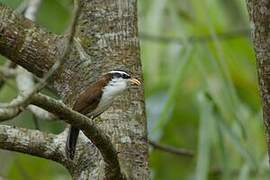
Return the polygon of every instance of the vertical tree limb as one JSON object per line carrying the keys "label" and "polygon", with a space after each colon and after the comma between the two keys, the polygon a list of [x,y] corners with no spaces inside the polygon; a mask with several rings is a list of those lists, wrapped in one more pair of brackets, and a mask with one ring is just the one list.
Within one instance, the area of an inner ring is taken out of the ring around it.
{"label": "vertical tree limb", "polygon": [[[137,0],[123,0],[119,1],[103,0],[85,0],[83,3],[81,21],[84,25],[78,27],[78,38],[82,41],[82,46],[91,57],[92,62],[91,65],[84,64],[84,67],[90,70],[91,74],[85,74],[84,79],[91,77],[91,79],[96,78],[101,74],[113,69],[125,69],[131,72],[132,75],[142,80],[142,74],[140,61],[137,20]],[[118,152],[121,169],[128,179],[148,179],[148,148],[146,124],[144,101],[143,87],[138,89],[132,89],[127,93],[116,100],[112,108],[101,115],[101,118],[96,121],[99,127],[103,129],[110,137]]]}
{"label": "vertical tree limb", "polygon": [[246,0],[251,23],[252,31],[252,36],[257,62],[257,69],[259,81],[260,88],[260,92],[263,106],[263,115],[265,124],[268,146],[268,155],[270,155],[270,25],[269,27],[270,21],[270,1],[260,0]]}
{"label": "vertical tree limb", "polygon": [[[138,38],[137,19],[137,0],[123,0],[119,1],[103,0],[81,0],[82,4],[81,14],[76,29],[75,37],[79,39],[82,47],[91,59],[82,58],[75,47],[72,48],[64,64],[51,81],[50,84],[61,97],[68,106],[72,106],[77,96],[84,88],[97,79],[100,75],[113,69],[123,69],[128,71],[134,76],[142,81],[142,74],[140,60],[140,54]],[[144,100],[143,87],[136,89],[132,89],[116,100],[113,106],[96,121],[96,125],[106,133],[109,137],[117,151],[121,169],[128,179],[149,179],[148,160],[148,148]],[[10,9],[0,5],[0,53],[40,77],[44,75],[63,51],[62,45],[65,37],[46,32],[31,22],[11,12]],[[104,163],[98,150],[92,145],[88,143],[78,147],[78,153],[75,157],[75,162],[77,166],[73,169],[69,169],[75,179],[104,179]]]}

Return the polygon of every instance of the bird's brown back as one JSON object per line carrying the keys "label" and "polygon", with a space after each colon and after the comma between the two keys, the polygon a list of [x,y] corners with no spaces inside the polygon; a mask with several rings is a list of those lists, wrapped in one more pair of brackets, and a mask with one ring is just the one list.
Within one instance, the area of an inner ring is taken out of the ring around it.
{"label": "bird's brown back", "polygon": [[87,114],[91,112],[98,106],[100,98],[101,98],[102,94],[102,90],[112,78],[112,75],[108,73],[108,74],[103,75],[100,79],[92,84],[85,90],[79,95],[73,107],[74,110],[79,112],[83,114]]}

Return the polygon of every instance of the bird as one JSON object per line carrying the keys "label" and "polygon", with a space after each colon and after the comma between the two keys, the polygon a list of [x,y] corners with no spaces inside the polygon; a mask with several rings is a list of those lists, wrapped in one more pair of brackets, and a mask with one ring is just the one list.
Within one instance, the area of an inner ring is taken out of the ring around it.
{"label": "bird", "polygon": [[[76,100],[72,109],[93,119],[97,117],[109,108],[112,105],[114,98],[122,94],[128,88],[129,84],[132,84],[138,86],[142,83],[137,79],[131,77],[126,71],[122,70],[112,70],[98,78],[95,82],[90,84],[86,89],[79,94],[77,100]],[[69,129],[66,144],[66,153],[67,157],[73,160],[75,155],[76,145],[80,130],[78,127],[72,126]]]}

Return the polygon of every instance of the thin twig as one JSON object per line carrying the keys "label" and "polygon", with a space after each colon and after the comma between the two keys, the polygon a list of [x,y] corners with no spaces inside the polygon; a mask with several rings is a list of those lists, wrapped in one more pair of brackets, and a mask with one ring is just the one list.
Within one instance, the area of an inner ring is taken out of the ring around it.
{"label": "thin twig", "polygon": [[194,152],[191,150],[181,148],[177,148],[167,145],[160,144],[153,141],[149,140],[149,144],[155,149],[169,153],[171,153],[176,155],[185,156],[192,157],[194,156]]}
{"label": "thin twig", "polygon": [[[213,39],[211,35],[199,36],[192,36],[187,38],[173,37],[160,36],[147,34],[145,33],[140,33],[139,37],[140,37],[141,40],[150,41],[161,43],[175,43],[179,44],[190,43],[204,43],[213,41]],[[217,36],[219,40],[226,40],[240,38],[244,37],[248,37],[250,33],[250,29],[246,28],[248,29],[243,29],[232,31],[221,33],[219,33],[215,36]]]}
{"label": "thin twig", "polygon": [[[10,119],[16,117],[23,110],[24,110],[27,105],[29,105],[31,99],[33,95],[34,95],[38,92],[46,85],[47,81],[60,67],[65,61],[65,60],[69,58],[67,57],[69,54],[71,50],[71,44],[72,44],[75,33],[75,26],[76,26],[80,11],[80,6],[81,5],[76,3],[77,1],[73,1],[75,2],[74,8],[74,16],[72,20],[72,22],[67,40],[67,44],[61,56],[60,57],[45,75],[40,81],[40,82],[36,84],[34,88],[18,96],[10,102],[8,103],[1,103],[0,106],[0,121],[2,121]],[[78,1],[78,3],[80,3],[80,1]]]}
{"label": "thin twig", "polygon": [[[17,69],[17,72],[16,81],[19,92],[21,93],[29,91],[35,87],[35,83],[34,79],[33,74],[29,72],[23,68],[19,66]],[[42,0],[28,0],[27,2],[23,2],[21,7],[23,7],[24,16],[29,19],[33,21],[35,21],[38,10],[42,2]],[[32,120],[34,120],[34,124],[37,125],[37,117],[39,117],[39,119],[47,119],[45,120],[52,119],[53,117],[53,115],[42,109],[32,105],[30,105],[26,107],[32,113],[35,118]]]}
{"label": "thin twig", "polygon": [[[80,4],[75,3],[74,10],[74,16],[71,25],[68,38],[67,39],[67,44],[61,56],[60,57],[54,64],[41,80],[36,84],[34,88],[27,92],[18,96],[17,98],[9,103],[4,103],[0,104],[0,108],[14,108],[23,107],[27,106],[30,102],[31,97],[42,89],[47,83],[47,82],[52,75],[56,72],[65,61],[67,59],[72,47],[71,46],[75,33],[75,29],[79,15],[80,9]],[[79,0],[78,3],[80,2]]]}

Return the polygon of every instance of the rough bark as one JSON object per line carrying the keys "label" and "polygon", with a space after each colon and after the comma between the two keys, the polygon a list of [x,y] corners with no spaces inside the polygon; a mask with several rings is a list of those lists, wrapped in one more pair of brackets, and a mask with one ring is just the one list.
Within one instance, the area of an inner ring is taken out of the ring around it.
{"label": "rough bark", "polygon": [[[61,69],[50,82],[51,87],[59,94],[67,105],[71,106],[79,93],[90,83],[94,81],[99,75],[113,69],[124,69],[129,71],[134,76],[142,80],[137,24],[137,11],[136,0],[124,0],[120,1],[102,0],[82,0],[82,6],[81,13],[76,30],[76,38],[79,38],[82,46],[91,59],[81,59],[75,47],[71,51],[69,57],[65,62]],[[96,120],[96,124],[108,135],[117,151],[121,169],[128,179],[148,179],[148,153],[146,123],[144,102],[143,87],[136,89],[132,89],[117,99],[112,108],[103,114]],[[9,9],[4,6],[0,5],[0,53],[15,62],[24,67],[29,71],[40,77],[51,67],[57,58],[63,51],[62,45],[64,37],[47,32],[20,16],[16,15]],[[98,150],[92,145],[82,143],[77,148],[78,152],[75,158],[76,166],[68,167],[73,177],[77,179],[104,179],[104,163]]]}
{"label": "rough bark", "polygon": [[270,156],[270,25],[269,27],[270,21],[270,1],[260,0],[247,0],[247,5],[250,17],[251,24],[252,30],[252,36],[257,62],[257,69],[259,81],[260,88],[260,92],[263,106],[263,114],[266,130],[267,139],[268,143],[268,153]]}
{"label": "rough bark", "polygon": [[32,97],[31,103],[36,105],[52,113],[53,113],[73,126],[80,128],[83,132],[93,143],[99,150],[102,155],[103,159],[105,163],[105,173],[106,179],[118,179],[120,180],[124,178],[120,170],[119,162],[118,160],[117,153],[110,140],[108,136],[102,132],[101,128],[96,127],[92,119],[90,119],[83,115],[67,107],[60,102],[49,97],[39,94]]}
{"label": "rough bark", "polygon": [[31,72],[40,77],[46,72],[56,59],[57,53],[60,53],[60,48],[62,43],[64,43],[59,40],[59,36],[45,31],[33,24],[33,22],[25,18],[14,13],[12,10],[5,6],[0,4],[0,52],[2,55],[7,57],[17,64],[19,64]]}
{"label": "rough bark", "polygon": [[[55,135],[41,132],[37,130],[34,130],[22,128],[18,128],[5,125],[0,125],[0,141],[1,149],[11,150],[24,153],[29,154],[40,157],[53,160],[64,164],[68,167],[72,167],[76,165],[66,157],[64,153],[65,151],[65,136],[61,135]],[[31,151],[28,150],[31,149]]]}

